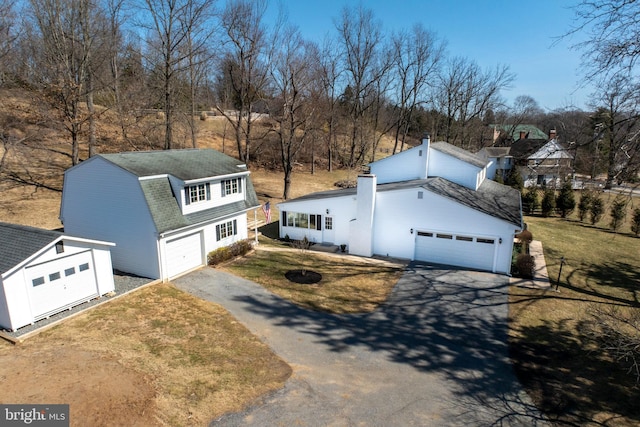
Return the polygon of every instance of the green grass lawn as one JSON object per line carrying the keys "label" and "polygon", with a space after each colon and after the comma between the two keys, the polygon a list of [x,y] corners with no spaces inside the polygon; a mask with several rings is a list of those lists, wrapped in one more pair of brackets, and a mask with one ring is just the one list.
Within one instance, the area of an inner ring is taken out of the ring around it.
{"label": "green grass lawn", "polygon": [[[592,314],[596,309],[615,308],[624,312],[640,310],[640,240],[627,232],[616,234],[604,228],[582,223],[574,219],[525,217],[534,239],[542,241],[549,274],[553,285],[551,290],[512,289],[511,302],[511,343],[512,357],[521,380],[540,408],[552,417],[574,425],[593,425],[630,426],[640,424],[640,389],[624,363],[616,360],[596,346],[587,336],[585,327],[593,320]],[[555,292],[562,256],[565,261],[560,275],[559,292]]]}

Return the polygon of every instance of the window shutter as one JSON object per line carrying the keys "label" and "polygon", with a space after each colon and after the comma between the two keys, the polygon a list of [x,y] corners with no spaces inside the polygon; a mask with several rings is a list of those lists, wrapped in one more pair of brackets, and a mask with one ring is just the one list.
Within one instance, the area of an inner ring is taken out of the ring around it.
{"label": "window shutter", "polygon": [[217,225],[216,228],[216,240],[219,241],[220,239],[220,225]]}
{"label": "window shutter", "polygon": [[282,211],[282,218],[281,225],[286,226],[287,226],[287,213],[286,211]]}
{"label": "window shutter", "polygon": [[316,228],[316,230],[320,230],[322,229],[322,225],[321,220],[322,222],[322,217],[321,215],[317,215]]}
{"label": "window shutter", "polygon": [[186,186],[184,187],[185,195],[185,205],[189,205],[190,203],[190,187]]}
{"label": "window shutter", "polygon": [[244,180],[242,178],[238,178],[238,193],[242,193],[242,189],[243,183]]}
{"label": "window shutter", "polygon": [[237,233],[237,221],[235,218],[233,221],[233,235],[236,235]]}
{"label": "window shutter", "polygon": [[210,187],[210,183],[206,183],[205,185],[206,189],[206,198],[207,200],[211,200],[211,194]]}
{"label": "window shutter", "polygon": [[225,180],[221,181],[221,196],[224,197],[225,197],[225,181],[223,181]]}

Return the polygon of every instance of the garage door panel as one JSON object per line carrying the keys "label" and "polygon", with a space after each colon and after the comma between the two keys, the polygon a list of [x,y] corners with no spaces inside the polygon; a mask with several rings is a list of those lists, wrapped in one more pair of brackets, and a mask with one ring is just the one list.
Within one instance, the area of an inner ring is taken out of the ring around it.
{"label": "garage door panel", "polygon": [[201,233],[199,232],[187,236],[168,241],[166,245],[167,263],[167,274],[168,278],[174,277],[184,272],[203,265],[203,254]]}
{"label": "garage door panel", "polygon": [[27,282],[30,287],[30,297],[32,313],[36,320],[98,296],[96,279],[91,251],[87,251],[78,254],[37,265],[26,269]]}
{"label": "garage door panel", "polygon": [[462,267],[492,271],[495,257],[495,248],[496,240],[492,238],[469,235],[464,235],[447,232],[441,232],[419,231],[416,236],[415,259],[418,260]]}

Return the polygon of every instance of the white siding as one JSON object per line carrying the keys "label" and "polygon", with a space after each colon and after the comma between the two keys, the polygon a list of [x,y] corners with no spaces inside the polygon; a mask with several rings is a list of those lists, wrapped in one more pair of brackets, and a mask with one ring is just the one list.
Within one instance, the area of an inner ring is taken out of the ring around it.
{"label": "white siding", "polygon": [[378,192],[374,230],[374,253],[409,259],[414,258],[415,235],[418,230],[454,231],[461,234],[472,235],[491,236],[497,239],[502,238],[503,243],[499,245],[496,255],[496,272],[506,273],[510,272],[511,254],[513,237],[516,226],[482,213],[430,192],[424,190],[422,200],[417,197],[418,189],[387,192]]}
{"label": "white siding", "polygon": [[483,170],[466,162],[436,150],[432,149],[430,152],[428,169],[430,177],[441,177],[458,184],[471,189],[476,190],[481,183],[480,176]]}
{"label": "white siding", "polygon": [[427,176],[427,170],[428,158],[430,151],[429,144],[425,142],[421,145],[380,160],[375,162],[370,165],[370,173],[376,175],[378,184],[419,179],[425,179]]}
{"label": "white siding", "polygon": [[63,191],[61,217],[66,233],[93,239],[115,242],[116,246],[111,251],[113,267],[119,270],[151,278],[159,278],[159,270],[156,231],[137,177],[99,157],[94,157],[66,171]]}
{"label": "white siding", "polygon": [[[30,279],[39,267],[44,275],[58,271],[64,274],[64,269],[73,266],[77,268],[79,263],[90,262],[90,270],[86,273],[91,275],[91,280],[97,284],[94,291],[88,292],[84,295],[103,295],[114,290],[114,283],[112,267],[110,257],[110,247],[101,244],[64,239],[64,252],[57,254],[54,244],[49,247],[32,259],[3,279],[0,291],[0,326],[14,330],[33,323],[40,314],[34,311],[33,307],[34,301],[31,294],[32,284]],[[48,297],[52,299],[50,307],[53,312],[69,307],[78,302],[77,293],[53,293]]]}
{"label": "white siding", "polygon": [[[184,215],[236,202],[245,200],[246,196],[246,180],[249,174],[246,173],[227,177],[223,179],[201,180],[191,183],[187,183],[170,176],[170,182],[175,195],[180,195],[178,202]],[[208,200],[186,204],[185,187],[199,184],[209,184],[210,199]],[[223,180],[238,178],[241,187],[240,192],[223,196]]]}
{"label": "white siding", "polygon": [[[314,200],[285,202],[278,204],[279,212],[292,212],[321,215],[322,226],[322,230],[313,230],[287,226],[280,217],[280,231],[279,235],[283,238],[288,235],[292,239],[299,240],[306,236],[312,242],[318,243],[329,242],[338,245],[343,244],[348,245],[349,241],[349,224],[356,216],[356,195],[353,195]],[[326,240],[326,234],[324,228],[324,224],[328,209],[329,215],[333,220],[333,237],[332,241]]]}

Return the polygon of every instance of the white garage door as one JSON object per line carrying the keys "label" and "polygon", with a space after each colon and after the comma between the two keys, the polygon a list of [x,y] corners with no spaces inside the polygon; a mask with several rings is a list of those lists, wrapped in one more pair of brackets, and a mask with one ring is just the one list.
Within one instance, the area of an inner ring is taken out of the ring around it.
{"label": "white garage door", "polygon": [[74,255],[26,268],[27,283],[30,289],[31,310],[36,321],[98,296],[96,277],[91,251],[86,251]]}
{"label": "white garage door", "polygon": [[491,238],[442,232],[418,231],[416,236],[415,259],[430,262],[476,269],[492,271],[494,263],[497,242],[495,238]]}
{"label": "white garage door", "polygon": [[174,277],[184,272],[203,265],[203,255],[201,237],[201,233],[199,232],[187,236],[172,240],[167,242],[166,246],[167,262],[167,274],[168,278]]}

